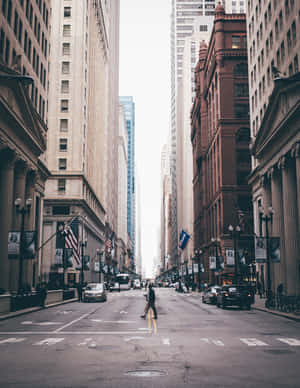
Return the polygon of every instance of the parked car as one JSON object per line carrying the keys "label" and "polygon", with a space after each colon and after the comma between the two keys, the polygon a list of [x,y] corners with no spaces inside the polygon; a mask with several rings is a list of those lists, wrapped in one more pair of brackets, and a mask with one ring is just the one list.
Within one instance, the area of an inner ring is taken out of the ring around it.
{"label": "parked car", "polygon": [[141,289],[141,283],[139,279],[135,279],[134,281],[133,288],[136,289]]}
{"label": "parked car", "polygon": [[238,306],[241,308],[245,307],[248,309],[250,309],[253,302],[253,295],[252,297],[251,287],[244,285],[225,285],[218,291],[217,298],[217,307],[225,308],[228,306]]}
{"label": "parked car", "polygon": [[107,300],[107,297],[105,288],[104,283],[88,283],[83,292],[83,300],[84,302],[97,301],[103,301],[103,302]]}
{"label": "parked car", "polygon": [[213,286],[211,286],[205,290],[204,291],[202,298],[202,302],[205,303],[217,304],[217,294],[221,287],[217,285]]}
{"label": "parked car", "polygon": [[115,281],[111,281],[110,286],[109,284],[109,288],[110,292],[115,291],[119,291],[120,293],[120,283]]}

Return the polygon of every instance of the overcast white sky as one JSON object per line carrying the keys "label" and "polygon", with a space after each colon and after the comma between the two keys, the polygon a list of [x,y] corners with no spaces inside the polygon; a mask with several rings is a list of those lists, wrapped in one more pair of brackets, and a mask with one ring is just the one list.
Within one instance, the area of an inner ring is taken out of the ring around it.
{"label": "overcast white sky", "polygon": [[135,124],[136,158],[140,179],[141,191],[142,254],[143,265],[146,265],[148,277],[152,268],[153,258],[158,255],[160,216],[160,162],[162,145],[166,143],[169,131],[170,113],[170,26],[171,0],[120,0],[121,5],[120,24],[120,96],[133,96],[135,103],[136,120]]}

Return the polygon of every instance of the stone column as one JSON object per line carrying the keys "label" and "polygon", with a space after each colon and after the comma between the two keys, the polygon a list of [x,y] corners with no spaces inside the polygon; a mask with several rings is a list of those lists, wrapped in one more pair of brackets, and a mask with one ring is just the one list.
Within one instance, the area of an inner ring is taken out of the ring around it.
{"label": "stone column", "polygon": [[[19,159],[15,165],[15,176],[14,183],[13,204],[18,197],[21,200],[20,207],[22,207],[26,204],[24,203],[25,193],[26,171],[26,165],[25,161]],[[18,289],[19,264],[19,259],[17,260],[10,260],[10,291],[17,291]],[[18,212],[14,206],[12,225],[13,230],[17,231],[21,231],[21,227],[22,215]]]}
{"label": "stone column", "polygon": [[[36,179],[37,175],[35,170],[30,170],[27,175],[26,184],[25,197],[25,201],[29,198],[33,200],[31,205],[30,212],[26,215],[24,224],[27,231],[32,231],[36,230],[35,219],[35,187]],[[33,259],[25,259],[23,264],[24,274],[24,282],[32,286],[33,282],[33,266],[36,261],[36,257]]]}
{"label": "stone column", "polygon": [[[297,196],[298,216],[298,230],[300,234],[300,142],[298,142],[293,149],[292,154],[292,155],[295,159],[296,167],[296,173],[297,191]],[[299,264],[300,262],[300,254],[299,256]]]}
{"label": "stone column", "polygon": [[284,231],[283,216],[283,199],[281,179],[281,171],[273,167],[270,172],[271,179],[271,183],[272,205],[274,212],[273,219],[272,232],[272,236],[276,237],[280,237],[280,243],[281,259],[280,263],[274,263],[272,266],[274,270],[273,275],[272,284],[274,284],[275,291],[279,283],[283,283],[285,291],[287,286],[286,271],[286,264],[284,259],[285,245]]}
{"label": "stone column", "polygon": [[8,249],[8,233],[12,228],[13,187],[14,175],[14,164],[15,156],[13,152],[7,149],[1,153],[0,164],[1,167],[0,172],[0,248],[0,287],[7,291],[9,288],[9,272]]}
{"label": "stone column", "polygon": [[297,218],[298,214],[297,206],[296,171],[294,160],[291,160],[286,157],[281,160],[282,172],[283,198],[284,220],[285,253],[287,277],[287,294],[292,295],[299,293],[299,278],[298,257],[300,248],[299,243],[299,234]]}

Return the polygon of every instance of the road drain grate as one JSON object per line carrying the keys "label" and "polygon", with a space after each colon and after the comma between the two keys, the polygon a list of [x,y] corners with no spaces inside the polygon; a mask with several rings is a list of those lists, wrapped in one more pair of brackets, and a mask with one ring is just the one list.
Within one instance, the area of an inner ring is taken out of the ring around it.
{"label": "road drain grate", "polygon": [[126,375],[138,377],[160,377],[168,375],[166,371],[158,370],[135,370],[133,371],[128,371],[124,374]]}

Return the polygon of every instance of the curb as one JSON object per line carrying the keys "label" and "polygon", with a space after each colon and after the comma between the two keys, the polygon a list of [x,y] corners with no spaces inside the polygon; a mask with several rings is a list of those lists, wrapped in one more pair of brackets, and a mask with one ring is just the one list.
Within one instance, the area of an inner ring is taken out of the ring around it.
{"label": "curb", "polygon": [[12,318],[19,316],[26,315],[26,314],[42,310],[65,304],[75,302],[79,300],[77,298],[73,298],[73,299],[66,300],[64,301],[51,304],[45,306],[45,308],[39,306],[17,311],[16,312],[12,312],[5,315],[0,315],[0,321],[6,320]]}
{"label": "curb", "polygon": [[298,322],[300,322],[300,317],[293,316],[289,314],[275,311],[269,310],[268,309],[254,306],[252,306],[252,309],[255,309],[261,311],[284,318]]}

